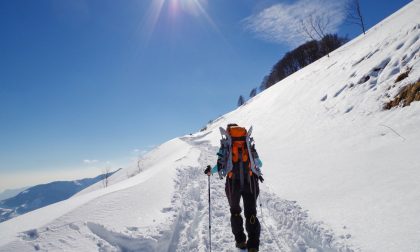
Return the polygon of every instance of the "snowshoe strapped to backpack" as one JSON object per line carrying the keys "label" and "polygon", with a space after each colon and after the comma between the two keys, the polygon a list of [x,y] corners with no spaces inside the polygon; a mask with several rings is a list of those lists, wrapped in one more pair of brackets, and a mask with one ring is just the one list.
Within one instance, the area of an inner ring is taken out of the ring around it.
{"label": "snowshoe strapped to backpack", "polygon": [[253,140],[250,136],[252,132],[252,127],[247,131],[244,127],[240,127],[236,125],[228,125],[227,130],[220,127],[220,131],[222,136],[220,150],[218,154],[218,171],[220,177],[228,176],[230,178],[237,176],[241,176],[241,180],[244,175],[253,176],[254,173],[257,177],[261,176],[261,172],[255,161],[258,159],[258,155],[255,149],[255,145]]}

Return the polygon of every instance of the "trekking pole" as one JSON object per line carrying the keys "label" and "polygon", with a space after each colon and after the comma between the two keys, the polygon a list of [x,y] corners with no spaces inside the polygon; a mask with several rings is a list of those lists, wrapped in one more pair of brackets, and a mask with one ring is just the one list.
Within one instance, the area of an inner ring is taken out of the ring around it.
{"label": "trekking pole", "polygon": [[[210,176],[208,176],[208,194],[209,210],[209,249],[210,249],[209,251],[211,252],[211,200],[210,195],[211,197],[210,190]],[[211,168],[209,165],[207,168]]]}

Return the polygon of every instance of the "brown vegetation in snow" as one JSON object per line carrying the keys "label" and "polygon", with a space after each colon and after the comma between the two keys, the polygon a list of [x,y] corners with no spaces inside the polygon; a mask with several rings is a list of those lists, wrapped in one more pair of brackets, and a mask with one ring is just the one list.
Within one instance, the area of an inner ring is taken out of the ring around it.
{"label": "brown vegetation in snow", "polygon": [[403,107],[408,106],[414,101],[420,101],[420,80],[417,81],[417,82],[403,87],[393,100],[385,104],[384,109],[388,110],[394,107],[402,105],[401,106]]}

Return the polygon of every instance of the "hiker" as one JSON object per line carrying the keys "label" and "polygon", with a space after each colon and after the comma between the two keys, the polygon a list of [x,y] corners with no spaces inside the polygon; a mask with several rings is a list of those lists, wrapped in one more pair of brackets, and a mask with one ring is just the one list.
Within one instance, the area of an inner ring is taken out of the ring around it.
{"label": "hiker", "polygon": [[[260,236],[260,224],[256,214],[256,201],[259,194],[259,181],[264,182],[260,170],[262,164],[258,156],[253,139],[250,137],[252,126],[248,132],[245,128],[240,127],[236,124],[228,124],[227,129],[220,128],[222,136],[221,142],[221,146],[219,150],[217,163],[211,170],[209,166],[204,172],[209,176],[217,172],[221,179],[226,176],[225,192],[230,206],[232,234],[234,234],[237,248],[243,249],[247,248],[249,252],[255,252],[259,250]],[[244,207],[245,225],[248,236],[248,242],[244,233],[243,220],[241,213],[240,200],[242,198]]]}

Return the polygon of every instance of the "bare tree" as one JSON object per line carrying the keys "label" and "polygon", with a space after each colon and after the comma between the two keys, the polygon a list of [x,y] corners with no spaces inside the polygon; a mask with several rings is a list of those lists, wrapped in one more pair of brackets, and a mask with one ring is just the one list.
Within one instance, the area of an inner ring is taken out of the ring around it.
{"label": "bare tree", "polygon": [[[305,19],[301,20],[300,25],[300,29],[303,35],[309,39],[310,40],[318,40],[320,41],[324,39],[328,33],[329,32],[327,32],[331,23],[330,16],[329,16],[325,14],[311,14]],[[329,53],[330,51],[327,47],[327,55],[329,58]]]}
{"label": "bare tree", "polygon": [[142,172],[143,168],[143,159],[141,158],[139,158],[137,162],[138,173]]}
{"label": "bare tree", "polygon": [[109,182],[109,178],[111,175],[111,171],[110,173],[111,168],[109,167],[107,167],[103,169],[103,178],[102,183],[105,188],[108,186]]}
{"label": "bare tree", "polygon": [[309,14],[306,19],[302,19],[300,22],[300,29],[302,34],[310,40],[322,40],[325,36],[330,25],[330,17],[324,14],[325,15],[319,15]]}
{"label": "bare tree", "polygon": [[243,96],[241,95],[240,94],[238,101],[237,106],[238,104],[238,107],[242,106],[245,102],[245,100]]}
{"label": "bare tree", "polygon": [[354,24],[359,26],[362,30],[364,34],[366,34],[365,30],[365,26],[359,0],[348,0],[345,8],[346,12],[346,22],[349,24]]}

